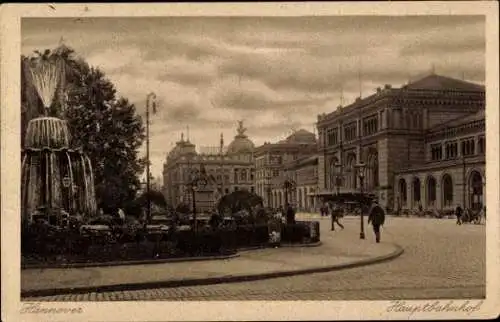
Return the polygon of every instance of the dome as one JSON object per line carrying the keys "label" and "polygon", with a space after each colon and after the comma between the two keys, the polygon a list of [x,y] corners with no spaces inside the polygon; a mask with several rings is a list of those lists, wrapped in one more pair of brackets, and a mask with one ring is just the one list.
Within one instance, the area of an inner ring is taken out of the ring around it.
{"label": "dome", "polygon": [[227,150],[227,154],[237,154],[252,153],[254,150],[255,146],[253,142],[245,135],[246,128],[243,127],[243,122],[239,120],[239,126],[237,130],[238,132],[234,139],[229,145]]}
{"label": "dome", "polygon": [[299,129],[301,130],[296,131],[288,137],[287,137],[286,141],[292,143],[316,143],[316,138],[315,134],[303,129]]}

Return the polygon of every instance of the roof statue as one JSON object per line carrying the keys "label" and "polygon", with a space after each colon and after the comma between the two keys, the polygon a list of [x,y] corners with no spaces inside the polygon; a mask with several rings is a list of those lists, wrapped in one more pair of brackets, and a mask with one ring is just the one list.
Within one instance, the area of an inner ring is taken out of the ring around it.
{"label": "roof statue", "polygon": [[245,136],[245,133],[247,129],[244,127],[243,126],[243,120],[239,120],[238,123],[238,129],[237,127],[238,136]]}

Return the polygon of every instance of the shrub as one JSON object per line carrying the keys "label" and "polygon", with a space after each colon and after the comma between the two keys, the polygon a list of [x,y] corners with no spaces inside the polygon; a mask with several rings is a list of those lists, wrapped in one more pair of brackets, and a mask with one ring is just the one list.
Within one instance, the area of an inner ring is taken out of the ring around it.
{"label": "shrub", "polygon": [[225,213],[225,209],[230,209],[232,214],[236,213],[243,210],[251,211],[255,206],[263,204],[263,199],[256,194],[248,191],[243,190],[239,190],[231,193],[222,197],[216,207],[220,214]]}
{"label": "shrub", "polygon": [[[319,242],[320,238],[319,222],[298,222],[294,224],[287,224],[282,226],[281,236],[282,242],[294,243],[315,242]],[[312,234],[312,229],[314,230],[314,234]]]}
{"label": "shrub", "polygon": [[267,224],[260,225],[241,225],[236,227],[235,233],[237,237],[236,243],[238,247],[261,246],[266,245],[269,240],[269,230]]}
{"label": "shrub", "polygon": [[235,231],[229,230],[207,230],[205,231],[200,231],[195,234],[193,231],[180,231],[173,234],[173,238],[180,252],[189,255],[206,255],[219,253],[232,250],[235,248]]}

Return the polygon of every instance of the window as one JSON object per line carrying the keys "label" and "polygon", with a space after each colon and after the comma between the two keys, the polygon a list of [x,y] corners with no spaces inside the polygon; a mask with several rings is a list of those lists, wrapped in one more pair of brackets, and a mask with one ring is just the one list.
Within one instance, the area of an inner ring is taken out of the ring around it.
{"label": "window", "polygon": [[451,207],[453,204],[453,187],[452,178],[447,174],[443,176],[442,188],[443,186],[443,203],[445,207]]}
{"label": "window", "polygon": [[272,173],[273,178],[274,177],[278,177],[279,175],[279,170],[273,170]]}
{"label": "window", "polygon": [[234,182],[237,183],[238,183],[238,171],[236,168],[234,171]]}
{"label": "window", "polygon": [[282,162],[282,157],[278,155],[274,156],[271,156],[270,164],[273,165],[280,165]]}
{"label": "window", "polygon": [[338,144],[338,128],[333,128],[335,129],[331,129],[327,130],[327,145],[331,146],[334,145]]}
{"label": "window", "polygon": [[356,137],[356,122],[353,122],[345,126],[344,127],[344,137],[346,141],[351,141],[355,139]]}
{"label": "window", "polygon": [[446,143],[446,159],[454,159],[457,157],[458,153],[458,146],[457,142],[453,141],[451,141]]}
{"label": "window", "polygon": [[480,138],[479,136],[478,142],[479,152],[480,154],[484,154],[485,152],[485,138],[486,137],[482,136]]}
{"label": "window", "polygon": [[442,159],[442,145],[440,144],[435,144],[431,145],[431,160],[433,161],[437,161]]}
{"label": "window", "polygon": [[254,187],[252,186],[250,190],[253,194],[254,192]]}
{"label": "window", "polygon": [[475,145],[474,138],[469,138],[461,141],[461,152],[462,156],[470,156],[475,154]]}
{"label": "window", "polygon": [[247,181],[247,172],[244,168],[242,171],[241,169],[240,176],[240,180],[244,182],[245,181]]}
{"label": "window", "polygon": [[375,134],[378,130],[378,120],[376,115],[374,116],[372,116],[363,120],[363,135],[366,135],[364,136]]}

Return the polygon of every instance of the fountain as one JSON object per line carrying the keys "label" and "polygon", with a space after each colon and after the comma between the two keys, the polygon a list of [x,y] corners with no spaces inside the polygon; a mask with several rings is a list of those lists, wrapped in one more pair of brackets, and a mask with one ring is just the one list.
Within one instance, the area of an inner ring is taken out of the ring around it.
{"label": "fountain", "polygon": [[71,137],[67,122],[62,118],[63,108],[50,114],[50,109],[57,88],[62,86],[64,67],[63,61],[59,58],[49,57],[51,58],[42,57],[30,60],[28,68],[29,72],[26,76],[30,78],[43,104],[44,112],[29,121],[25,135],[25,144],[22,152],[21,201],[22,219],[31,222],[39,216],[56,224],[61,224],[61,219],[70,215],[92,216],[96,214],[96,205],[93,172],[90,160],[80,148],[72,148],[71,143]]}

